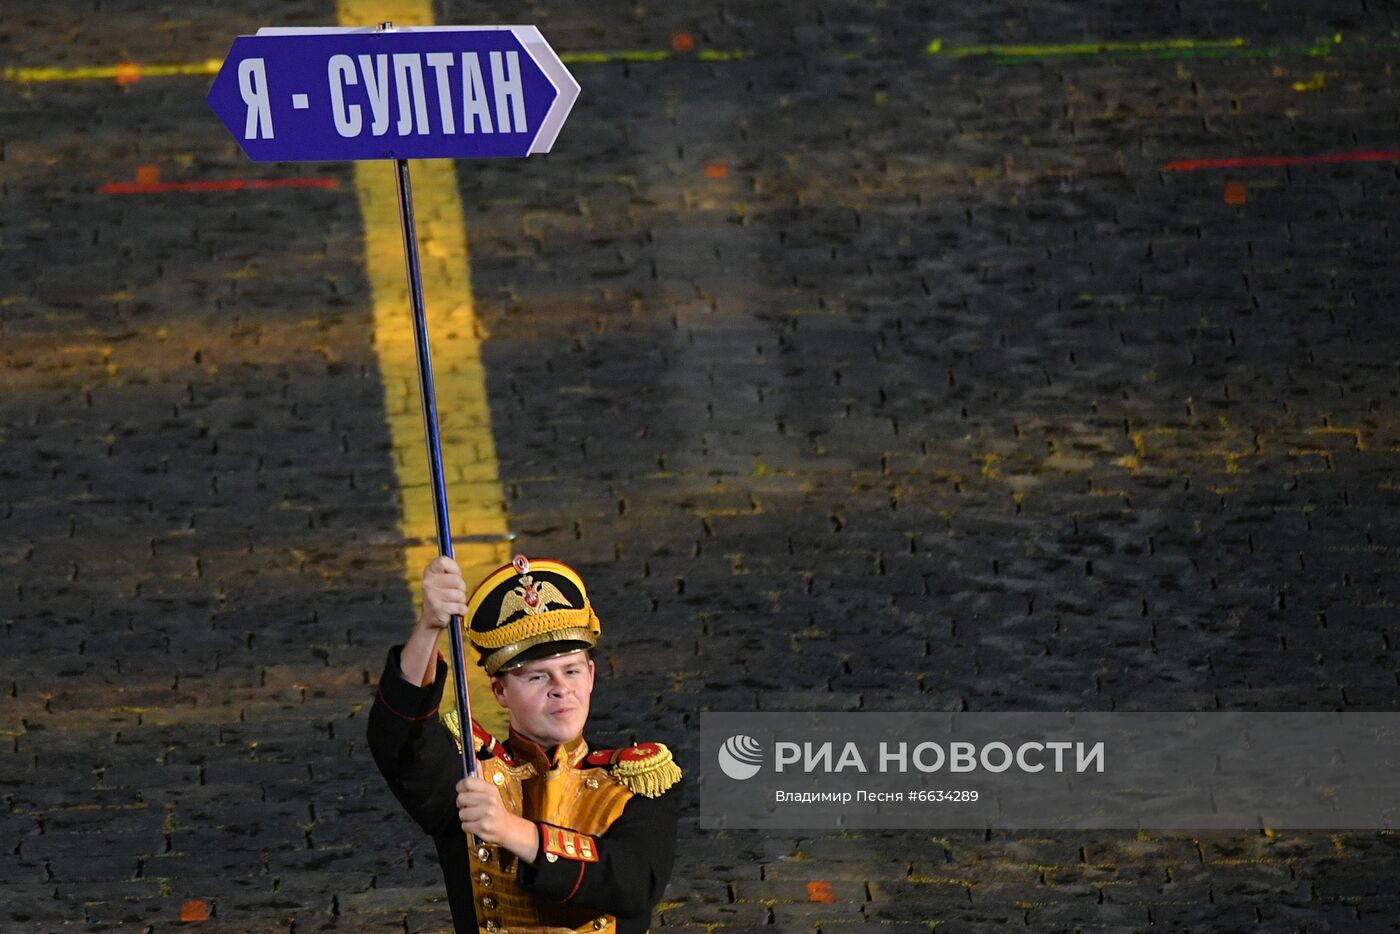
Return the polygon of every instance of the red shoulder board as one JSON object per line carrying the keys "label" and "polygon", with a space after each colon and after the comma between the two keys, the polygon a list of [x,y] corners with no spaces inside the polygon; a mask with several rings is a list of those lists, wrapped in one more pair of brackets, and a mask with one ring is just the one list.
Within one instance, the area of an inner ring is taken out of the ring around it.
{"label": "red shoulder board", "polygon": [[642,743],[618,750],[616,762],[638,762],[660,754],[660,748],[658,744],[650,743]]}
{"label": "red shoulder board", "polygon": [[491,756],[499,759],[507,765],[515,766],[514,760],[506,748],[478,723],[474,719],[472,723],[473,745],[476,750],[484,747]]}
{"label": "red shoulder board", "polygon": [[590,752],[587,758],[588,764],[598,766],[607,766],[622,762],[641,762],[661,754],[662,748],[659,744],[651,743],[642,743],[618,749],[607,749]]}

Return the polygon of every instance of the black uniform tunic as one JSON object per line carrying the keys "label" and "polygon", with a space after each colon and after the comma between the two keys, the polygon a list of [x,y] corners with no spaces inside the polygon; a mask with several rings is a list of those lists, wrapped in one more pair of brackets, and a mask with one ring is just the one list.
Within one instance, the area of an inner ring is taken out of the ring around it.
{"label": "black uniform tunic", "polygon": [[[436,844],[457,934],[478,934],[469,876],[469,844],[457,817],[455,784],[462,778],[460,757],[454,737],[437,716],[448,668],[439,657],[434,682],[422,688],[404,679],[400,666],[400,645],[390,651],[368,722],[368,741],[375,760],[397,800]],[[674,857],[679,784],[655,798],[632,795],[619,817],[596,838],[598,862],[546,861],[542,839],[535,865],[518,861],[517,882],[522,889],[542,899],[581,906],[616,916],[618,934],[644,934],[670,876]]]}

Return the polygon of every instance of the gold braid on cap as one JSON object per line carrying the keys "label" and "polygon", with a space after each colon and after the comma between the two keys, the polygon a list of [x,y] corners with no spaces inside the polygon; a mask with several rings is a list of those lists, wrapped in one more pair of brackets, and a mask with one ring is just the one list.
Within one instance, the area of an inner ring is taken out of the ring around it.
{"label": "gold braid on cap", "polygon": [[[480,663],[487,673],[493,675],[518,655],[527,649],[543,643],[573,641],[588,643],[590,647],[596,644],[596,635],[586,628],[581,627],[569,629],[555,630],[528,638],[489,652],[478,647],[481,658]],[[579,649],[568,649],[558,654],[570,654]]]}
{"label": "gold braid on cap", "polygon": [[589,603],[585,602],[583,609],[565,608],[522,616],[512,622],[486,632],[471,631],[470,640],[481,649],[498,649],[542,635],[566,629],[572,630],[581,629],[586,630],[596,639],[602,628]]}

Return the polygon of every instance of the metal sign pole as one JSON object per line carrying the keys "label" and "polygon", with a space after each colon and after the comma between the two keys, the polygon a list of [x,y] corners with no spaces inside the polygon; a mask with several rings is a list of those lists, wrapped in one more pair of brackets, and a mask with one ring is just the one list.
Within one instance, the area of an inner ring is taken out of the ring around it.
{"label": "metal sign pole", "polygon": [[[405,255],[425,433],[440,554],[450,558],[454,556],[441,456],[436,403],[426,319],[424,310],[408,162],[404,159],[396,159],[397,191]],[[472,747],[472,720],[467,690],[460,616],[452,616],[449,627],[455,694],[463,738],[461,754],[464,776],[476,776],[475,757],[468,754]]]}

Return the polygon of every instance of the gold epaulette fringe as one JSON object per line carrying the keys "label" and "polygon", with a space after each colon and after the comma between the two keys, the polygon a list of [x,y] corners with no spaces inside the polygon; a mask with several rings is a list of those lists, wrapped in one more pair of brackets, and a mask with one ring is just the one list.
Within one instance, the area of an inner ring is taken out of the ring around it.
{"label": "gold epaulette fringe", "polygon": [[[460,754],[462,747],[460,716],[455,709],[441,713],[441,719],[451,734]],[[482,737],[474,730],[473,735],[473,752],[479,752],[484,744]]]}
{"label": "gold epaulette fringe", "polygon": [[[463,751],[462,734],[459,713],[455,710],[449,710],[441,714],[441,719],[451,734],[459,752]],[[481,750],[482,741],[473,734],[473,752]]]}
{"label": "gold epaulette fringe", "polygon": [[[516,779],[523,780],[536,774],[534,767],[529,762],[517,764],[501,746],[493,740],[493,759],[499,768]],[[460,717],[456,710],[449,710],[440,715],[441,720],[452,736],[459,754],[462,750]],[[479,734],[473,731],[473,752],[479,753],[485,742]]]}
{"label": "gold epaulette fringe", "polygon": [[611,767],[612,774],[627,788],[635,794],[653,798],[657,797],[675,785],[683,775],[665,744],[655,743],[656,752],[643,758],[619,758]]}

